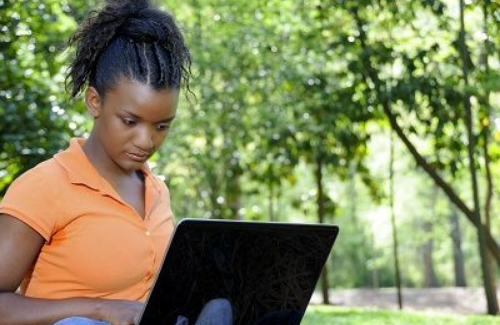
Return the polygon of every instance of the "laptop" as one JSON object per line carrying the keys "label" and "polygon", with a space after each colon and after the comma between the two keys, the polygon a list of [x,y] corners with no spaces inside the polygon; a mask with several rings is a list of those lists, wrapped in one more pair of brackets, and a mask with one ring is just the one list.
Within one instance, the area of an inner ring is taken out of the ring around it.
{"label": "laptop", "polygon": [[185,324],[194,325],[204,307],[207,303],[216,299],[228,302],[231,308],[233,325],[271,324],[276,325],[299,325],[305,312],[318,280],[338,234],[339,229],[336,225],[280,223],[197,219],[183,219],[177,226],[140,319],[139,325],[172,325]]}

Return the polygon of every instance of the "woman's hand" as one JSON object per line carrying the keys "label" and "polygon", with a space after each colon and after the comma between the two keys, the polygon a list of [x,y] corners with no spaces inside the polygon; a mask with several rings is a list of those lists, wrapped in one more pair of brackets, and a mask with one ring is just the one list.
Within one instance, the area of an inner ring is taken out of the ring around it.
{"label": "woman's hand", "polygon": [[99,321],[100,320],[107,322],[113,325],[137,325],[139,321],[139,318],[144,307],[144,303],[140,302],[123,300],[113,300],[101,299],[98,308]]}

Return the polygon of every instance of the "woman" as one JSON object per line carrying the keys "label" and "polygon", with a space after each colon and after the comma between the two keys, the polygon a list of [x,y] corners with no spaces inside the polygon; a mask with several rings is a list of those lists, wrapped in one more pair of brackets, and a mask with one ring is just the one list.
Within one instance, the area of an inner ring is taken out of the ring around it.
{"label": "woman", "polygon": [[2,325],[97,324],[127,325],[136,323],[159,267],[174,226],[167,187],[148,168],[146,161],[162,144],[176,115],[181,83],[189,88],[190,54],[179,29],[171,15],[152,6],[145,0],[113,0],[86,20],[69,41],[76,47],[76,54],[69,70],[69,82],[73,98],[83,91],[87,110],[95,121],[88,139],[72,139],[69,148],[25,173],[14,181],[0,204],[0,317]]}

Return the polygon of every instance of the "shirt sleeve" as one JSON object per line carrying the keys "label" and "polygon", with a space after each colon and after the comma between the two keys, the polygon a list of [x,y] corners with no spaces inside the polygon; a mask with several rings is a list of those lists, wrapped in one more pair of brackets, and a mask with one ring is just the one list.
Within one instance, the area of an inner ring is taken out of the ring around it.
{"label": "shirt sleeve", "polygon": [[55,199],[53,192],[48,180],[50,178],[39,168],[35,167],[20,176],[11,184],[4,197],[0,202],[0,214],[5,214],[16,218],[28,225],[36,231],[48,242],[49,242],[56,226]]}

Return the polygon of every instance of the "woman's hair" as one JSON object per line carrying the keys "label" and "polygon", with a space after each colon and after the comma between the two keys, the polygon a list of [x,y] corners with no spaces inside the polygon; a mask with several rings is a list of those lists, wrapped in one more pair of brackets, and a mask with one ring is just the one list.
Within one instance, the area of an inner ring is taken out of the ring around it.
{"label": "woman's hair", "polygon": [[186,45],[182,34],[173,17],[168,13],[152,6],[148,0],[107,0],[107,5],[101,10],[92,12],[89,17],[69,40],[69,46],[76,46],[76,55],[69,68],[67,80],[71,93],[71,97],[76,97],[86,84],[96,88],[101,97],[118,82],[119,78],[126,77],[150,85],[155,89],[174,88],[178,89],[183,82],[189,91],[189,81],[191,60],[190,53]]}

